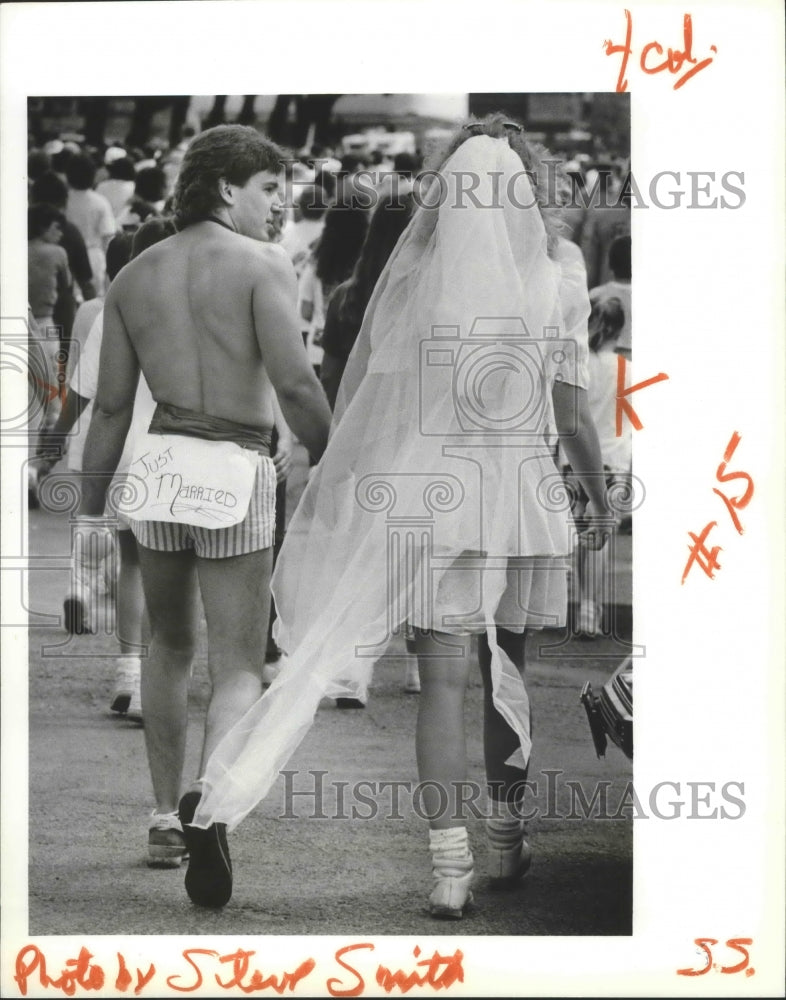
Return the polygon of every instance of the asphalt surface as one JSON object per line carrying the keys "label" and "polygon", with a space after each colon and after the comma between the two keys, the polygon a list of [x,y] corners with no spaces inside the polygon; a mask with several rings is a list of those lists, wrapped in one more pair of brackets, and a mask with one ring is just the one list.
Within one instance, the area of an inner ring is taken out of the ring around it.
{"label": "asphalt surface", "polygon": [[[113,635],[67,636],[62,623],[62,598],[68,581],[69,515],[37,510],[30,512],[30,554],[48,558],[29,578],[29,934],[34,935],[351,935],[435,934],[435,924],[426,911],[430,874],[426,823],[417,813],[414,735],[418,696],[404,693],[405,648],[398,643],[376,669],[369,704],[363,710],[343,711],[325,700],[309,733],[269,795],[229,837],[236,882],[231,903],[218,913],[193,906],[185,895],[182,870],[150,870],[146,864],[147,820],[153,805],[141,726],[109,712],[116,651]],[[527,677],[534,716],[534,750],[529,778],[538,786],[528,803],[535,815],[528,827],[534,866],[518,889],[496,891],[484,874],[485,846],[481,819],[468,823],[476,859],[475,905],[462,922],[439,923],[440,935],[629,935],[632,930],[632,824],[623,802],[633,766],[613,744],[604,759],[596,758],[579,694],[586,679],[599,689],[625,654],[625,646],[607,637],[587,640],[551,631],[529,636]],[[199,733],[209,691],[203,629],[192,680],[186,782],[196,776]],[[482,785],[481,692],[479,676],[467,693],[469,779]],[[568,782],[578,782],[588,802],[598,782],[607,782],[607,820],[580,806]],[[290,502],[295,500],[304,475],[303,461],[290,484]],[[382,782],[402,782],[397,803]]]}

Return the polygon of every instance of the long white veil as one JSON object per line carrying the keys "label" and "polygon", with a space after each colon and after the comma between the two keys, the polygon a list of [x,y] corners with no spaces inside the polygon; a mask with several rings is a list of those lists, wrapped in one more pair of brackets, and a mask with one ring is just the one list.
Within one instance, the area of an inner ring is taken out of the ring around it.
{"label": "long white veil", "polygon": [[[379,279],[342,381],[328,447],[291,521],[272,582],[279,617],[275,639],[289,657],[279,677],[219,744],[203,775],[204,791],[194,822],[201,827],[220,820],[233,828],[267,792],[310,726],[323,696],[365,697],[374,663],[407,622],[442,632],[486,630],[491,650],[494,703],[519,736],[520,748],[510,762],[524,767],[530,751],[528,698],[521,676],[496,641],[496,627],[560,625],[566,612],[565,558],[570,548],[569,516],[547,499],[557,474],[552,457],[554,426],[550,391],[555,378],[586,386],[586,311],[582,299],[565,326],[565,279],[572,273],[578,290],[583,267],[565,259],[563,266],[548,256],[545,228],[521,161],[506,140],[477,135],[463,142],[437,175]],[[514,587],[517,613],[508,621],[500,600]]]}

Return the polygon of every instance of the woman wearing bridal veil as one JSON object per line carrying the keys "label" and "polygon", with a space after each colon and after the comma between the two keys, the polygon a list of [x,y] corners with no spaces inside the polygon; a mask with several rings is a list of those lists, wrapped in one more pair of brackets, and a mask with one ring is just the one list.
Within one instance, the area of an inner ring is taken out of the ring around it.
{"label": "woman wearing bridal veil", "polygon": [[464,127],[455,137],[375,288],[339,391],[330,442],[293,518],[272,580],[278,615],[276,642],[290,655],[278,678],[216,748],[201,781],[202,795],[191,826],[208,832],[218,847],[191,852],[191,885],[231,878],[225,836],[265,795],[312,723],[319,701],[326,696],[364,697],[374,663],[408,623],[415,628],[421,684],[415,745],[435,879],[429,908],[436,917],[460,917],[471,896],[473,861],[458,793],[466,778],[463,702],[470,670],[470,638],[477,634],[484,689],[484,751],[491,806],[487,827],[493,878],[513,880],[529,866],[529,853],[519,812],[531,745],[529,702],[523,680],[525,629],[564,624],[567,610],[567,561],[575,534],[566,505],[554,502],[559,477],[552,457],[558,434],[592,501],[589,544],[600,544],[597,529],[606,512],[601,461],[594,429],[586,413],[588,296],[581,254],[559,236],[540,160],[520,127],[496,115]]}

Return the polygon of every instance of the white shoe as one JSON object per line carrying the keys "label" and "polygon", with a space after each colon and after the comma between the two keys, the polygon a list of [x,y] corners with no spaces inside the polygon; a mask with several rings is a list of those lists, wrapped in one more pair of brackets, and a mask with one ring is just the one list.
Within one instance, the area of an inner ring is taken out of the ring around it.
{"label": "white shoe", "polygon": [[473,857],[469,847],[466,827],[441,830],[430,830],[429,843],[432,860],[432,871],[435,883],[429,898],[429,910],[432,917],[439,919],[462,919],[465,909],[473,900],[471,889],[474,871]]}
{"label": "white shoe", "polygon": [[532,852],[527,842],[522,838],[520,844],[510,848],[499,848],[489,847],[489,859],[490,875],[492,879],[504,882],[512,882],[524,876],[531,866]]}
{"label": "white shoe", "polygon": [[183,860],[187,860],[188,856],[181,823],[177,812],[162,814],[154,812],[151,817],[148,835],[148,856],[147,863],[149,867],[160,868],[178,868]]}
{"label": "white shoe", "polygon": [[434,863],[433,872],[435,883],[429,898],[429,910],[432,917],[439,919],[462,919],[466,908],[473,900],[471,889],[474,871],[472,855],[468,859],[461,861],[457,860]]}
{"label": "white shoe", "polygon": [[486,821],[489,873],[492,880],[503,882],[512,882],[522,877],[531,867],[532,852],[524,837],[525,831],[523,821],[517,820],[492,818]]}

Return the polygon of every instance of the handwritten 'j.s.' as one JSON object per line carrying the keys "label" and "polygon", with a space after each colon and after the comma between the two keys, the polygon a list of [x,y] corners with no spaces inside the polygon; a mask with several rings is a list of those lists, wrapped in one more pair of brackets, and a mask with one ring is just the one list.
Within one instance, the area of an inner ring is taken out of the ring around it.
{"label": "handwritten 'j.s.'", "polygon": [[[707,56],[699,61],[693,54],[693,23],[691,14],[685,14],[683,18],[683,29],[682,48],[667,47],[664,59],[664,46],[657,40],[648,41],[641,47],[639,57],[639,67],[646,75],[655,75],[665,72],[677,78],[673,84],[673,89],[678,90],[686,83],[713,62],[713,56]],[[630,11],[625,8],[626,28],[625,44],[615,44],[611,39],[606,39],[603,44],[607,56],[622,55],[616,87],[616,92],[625,92],[629,86],[626,74],[630,57],[634,55],[633,34],[633,19]],[[717,54],[717,47],[713,44],[708,47],[710,52]]]}

